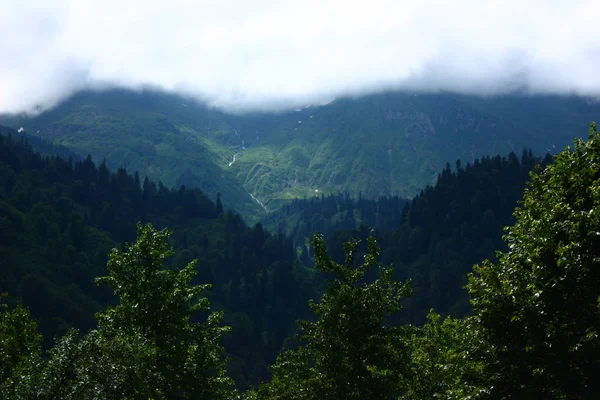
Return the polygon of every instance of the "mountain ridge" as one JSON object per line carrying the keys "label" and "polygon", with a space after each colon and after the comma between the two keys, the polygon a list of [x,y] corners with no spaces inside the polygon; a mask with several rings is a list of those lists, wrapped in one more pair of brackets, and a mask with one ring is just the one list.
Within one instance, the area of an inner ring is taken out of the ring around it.
{"label": "mountain ridge", "polygon": [[445,93],[429,94],[391,92],[354,98],[340,98],[326,105],[314,105],[273,113],[228,114],[180,96],[152,91],[138,92],[111,90],[99,93],[89,92],[78,93],[54,109],[32,118],[16,117],[0,119],[13,127],[19,126],[84,155],[91,153],[96,159],[104,157],[110,166],[123,166],[169,185],[198,187],[214,198],[221,192],[224,203],[250,218],[257,218],[267,210],[273,210],[289,199],[341,193],[370,198],[393,195],[412,197],[433,181],[446,162],[460,159],[467,162],[482,156],[519,152],[526,146],[538,154],[558,151],[571,142],[600,111],[600,104],[587,98],[575,97],[509,95],[493,97],[478,97]]}

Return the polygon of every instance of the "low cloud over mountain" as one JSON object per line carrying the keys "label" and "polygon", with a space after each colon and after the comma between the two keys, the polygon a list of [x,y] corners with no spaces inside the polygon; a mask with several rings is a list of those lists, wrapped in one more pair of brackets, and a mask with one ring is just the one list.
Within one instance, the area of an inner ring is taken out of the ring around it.
{"label": "low cloud over mountain", "polygon": [[261,110],[295,106],[306,103],[326,102],[338,96],[362,94],[387,89],[426,91],[446,90],[483,95],[519,91],[543,93],[600,95],[600,32],[597,28],[600,17],[600,6],[596,0],[584,1],[507,1],[425,0],[420,1],[376,0],[368,2],[328,0],[256,0],[140,1],[130,0],[81,1],[7,0],[0,15],[0,112],[32,111],[48,108],[78,90],[89,88],[121,87],[138,88],[149,86],[182,93],[230,111]]}

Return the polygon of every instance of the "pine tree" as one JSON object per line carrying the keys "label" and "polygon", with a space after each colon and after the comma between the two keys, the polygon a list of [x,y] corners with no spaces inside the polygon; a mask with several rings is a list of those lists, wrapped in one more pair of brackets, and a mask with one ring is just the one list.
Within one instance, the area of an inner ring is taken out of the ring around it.
{"label": "pine tree", "polygon": [[216,206],[216,214],[219,216],[223,214],[223,206],[221,200],[221,194],[219,193],[217,193]]}

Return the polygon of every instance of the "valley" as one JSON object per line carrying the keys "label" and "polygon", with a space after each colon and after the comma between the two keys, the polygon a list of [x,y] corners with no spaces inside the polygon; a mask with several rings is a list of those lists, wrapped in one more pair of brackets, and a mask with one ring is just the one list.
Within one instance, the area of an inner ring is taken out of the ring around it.
{"label": "valley", "polygon": [[0,400],[600,400],[600,134],[600,95],[599,1],[290,1],[29,1],[6,1],[0,14],[0,259]]}
{"label": "valley", "polygon": [[27,132],[68,148],[84,157],[89,153],[97,161],[104,159],[113,169],[121,166],[169,186],[198,187],[214,199],[221,192],[224,204],[238,211],[251,221],[258,221],[268,210],[272,212],[291,199],[341,193],[374,199],[383,196],[412,197],[427,185],[432,184],[445,164],[460,159],[465,163],[482,156],[518,152],[528,146],[537,154],[559,151],[571,142],[600,111],[600,104],[585,98],[550,96],[502,96],[489,98],[441,93],[435,94],[385,93],[357,98],[343,98],[323,106],[309,106],[279,113],[227,114],[176,95],[149,91],[110,90],[103,92],[80,92],[57,107],[37,116],[1,116],[0,122],[16,128],[23,126]]}
{"label": "valley", "polygon": [[[512,257],[515,239],[532,246],[537,238],[512,232],[503,238],[504,226],[553,231],[534,222],[523,225],[522,218],[552,218],[552,226],[565,225],[560,213],[572,206],[554,207],[555,194],[539,184],[543,178],[569,200],[573,189],[584,202],[573,202],[589,208],[596,193],[585,185],[567,183],[597,180],[598,137],[592,126],[589,142],[575,141],[576,151],[563,150],[557,158],[533,156],[531,150],[494,157],[488,156],[442,168],[436,181],[409,201],[400,197],[381,197],[377,200],[340,194],[293,200],[265,215],[264,224],[247,225],[239,214],[224,209],[218,194],[216,203],[196,188],[168,188],[120,168],[111,173],[104,161],[96,166],[90,157],[78,158],[67,149],[0,125],[0,265],[5,273],[0,278],[0,297],[0,334],[18,332],[22,323],[34,336],[39,350],[22,350],[26,361],[38,356],[43,348],[52,348],[39,373],[46,378],[71,345],[93,348],[88,358],[86,349],[69,356],[75,363],[60,364],[61,371],[79,374],[70,384],[89,394],[104,386],[78,384],[89,376],[122,373],[106,366],[98,357],[110,357],[118,366],[130,362],[126,351],[137,357],[152,348],[173,355],[169,362],[178,370],[188,351],[173,354],[162,337],[179,337],[183,329],[199,329],[198,334],[187,336],[190,349],[211,336],[212,362],[224,372],[218,380],[226,393],[241,392],[246,400],[254,400],[256,384],[263,399],[280,398],[278,381],[304,379],[294,368],[305,365],[285,362],[290,353],[304,358],[307,350],[320,357],[332,357],[335,367],[339,356],[310,345],[324,337],[351,347],[366,355],[373,354],[371,334],[356,342],[356,320],[383,337],[402,341],[381,351],[387,357],[399,357],[397,349],[407,348],[393,374],[399,374],[403,365],[410,369],[410,384],[395,376],[391,382],[407,395],[393,399],[431,399],[433,382],[461,389],[478,384],[477,373],[485,373],[486,381],[494,381],[493,366],[480,355],[501,339],[471,342],[484,329],[503,334],[503,329],[480,318],[492,307],[500,318],[510,319],[511,315],[493,301],[481,305],[466,292],[477,290],[481,299],[505,293],[489,288],[500,282],[507,285],[522,279],[521,274],[505,283],[492,274],[512,274],[512,268],[495,268]],[[212,312],[205,320],[189,319],[195,311],[186,304],[196,296],[187,296],[178,301],[178,314],[186,314],[184,325],[171,324],[169,331],[146,315],[150,312],[166,320],[173,318],[172,298],[192,289],[205,296],[199,299],[203,312]],[[453,369],[443,379],[429,374],[429,358],[420,358],[424,352]],[[570,235],[584,235],[578,240],[595,249],[597,236],[566,225]],[[135,343],[135,333],[140,325],[155,342]],[[108,282],[126,282],[114,290],[120,301],[96,283]],[[19,390],[37,390],[50,384],[19,383]],[[596,314],[590,311],[577,322],[585,329]],[[542,305],[563,312],[562,305],[542,297]],[[197,373],[190,372],[185,381],[195,389]],[[440,342],[436,332],[452,335],[450,342]],[[575,216],[596,217],[592,211],[574,211]],[[458,361],[445,352],[457,352],[469,362]],[[514,209],[524,192],[524,211]],[[308,326],[318,335],[298,336]],[[375,282],[365,268],[377,267]],[[325,307],[334,307],[331,316],[319,312]],[[535,251],[525,250],[519,257],[531,258]],[[553,210],[535,212],[538,203]],[[69,159],[38,154],[62,153]],[[522,347],[507,355],[520,358]],[[597,304],[590,294],[582,302]],[[545,366],[554,361],[543,359],[535,362]],[[522,286],[538,278],[528,275]],[[106,342],[97,338],[98,332],[109,337]],[[171,278],[178,286],[160,283]],[[582,173],[572,173],[570,167],[574,164]],[[520,264],[518,274],[530,273]],[[11,365],[10,375],[21,370]],[[425,394],[415,398],[412,389]],[[539,176],[529,174],[546,168]],[[103,316],[126,314],[114,319]],[[598,284],[591,276],[589,286]]]}

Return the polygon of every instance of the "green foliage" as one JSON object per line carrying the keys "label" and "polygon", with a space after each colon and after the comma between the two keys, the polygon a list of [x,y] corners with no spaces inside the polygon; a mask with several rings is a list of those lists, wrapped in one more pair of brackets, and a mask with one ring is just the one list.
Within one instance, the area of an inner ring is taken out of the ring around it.
{"label": "green foliage", "polygon": [[313,232],[323,232],[331,257],[338,262],[343,260],[342,244],[352,238],[367,239],[369,228],[374,228],[382,249],[382,262],[393,264],[397,279],[410,281],[416,294],[405,301],[402,315],[405,321],[416,324],[423,324],[428,311],[433,308],[444,314],[462,317],[470,312],[468,293],[463,288],[467,282],[466,274],[471,271],[473,264],[483,259],[494,259],[495,251],[507,248],[501,239],[502,227],[514,223],[513,211],[522,195],[530,171],[539,163],[550,161],[550,156],[543,160],[525,150],[520,158],[511,152],[507,157],[484,157],[464,166],[458,161],[454,170],[448,164],[440,174],[435,185],[425,189],[410,202],[396,197],[383,197],[376,200],[361,198],[354,200],[347,195],[325,196],[293,201],[265,218],[265,223],[272,229],[279,229],[292,237],[299,257],[307,265],[312,264],[314,258],[309,243]]}
{"label": "green foliage", "polygon": [[222,313],[211,312],[208,300],[201,295],[209,285],[190,285],[195,272],[193,261],[180,270],[166,266],[167,258],[173,254],[167,240],[171,234],[166,230],[157,231],[149,224],[143,226],[138,224],[138,241],[127,246],[124,250],[114,249],[109,258],[108,267],[109,274],[97,281],[111,285],[119,299],[119,304],[97,315],[98,327],[80,338],[74,331],[68,333],[49,351],[49,360],[39,375],[36,391],[37,399],[81,399],[85,398],[112,399],[231,399],[236,397],[232,380],[226,376],[220,342],[229,328],[220,326]]}
{"label": "green foliage", "polygon": [[568,148],[555,157],[555,163],[537,174],[532,174],[530,187],[526,190],[521,206],[515,213],[516,223],[508,229],[505,238],[510,250],[499,255],[497,264],[487,261],[476,267],[468,280],[478,332],[483,341],[482,347],[486,350],[486,366],[487,385],[491,398],[553,398],[557,399],[596,398],[600,390],[597,373],[600,369],[600,311],[599,306],[600,284],[600,138],[593,124],[587,141],[576,140],[574,150]]}
{"label": "green foliage", "polygon": [[[91,339],[92,333],[82,338],[76,330],[70,330],[47,352],[48,359],[39,375],[35,386],[36,398],[40,400],[62,399],[67,400],[94,398],[94,387],[97,383],[93,374],[96,367],[94,363],[99,361],[96,353],[91,352],[93,343]],[[104,398],[118,398],[113,396]],[[100,389],[101,385],[96,387]]]}
{"label": "green foliage", "polygon": [[[39,329],[44,337],[43,348],[49,348],[72,327],[87,332],[97,326],[93,315],[105,304],[115,304],[115,298],[107,287],[94,285],[94,278],[106,274],[107,255],[115,245],[136,239],[136,221],[151,222],[158,227],[172,226],[176,233],[169,239],[178,253],[168,264],[185,265],[195,258],[203,261],[195,267],[197,281],[213,284],[207,294],[216,308],[225,312],[224,323],[235,328],[225,339],[226,352],[235,366],[231,371],[238,387],[244,388],[268,377],[267,365],[273,363],[283,342],[294,334],[295,320],[310,313],[306,303],[315,293],[311,271],[296,263],[290,241],[283,236],[270,234],[259,225],[248,227],[240,216],[229,211],[223,212],[198,189],[171,189],[120,169],[112,173],[103,162],[96,166],[90,157],[76,162],[56,157],[44,158],[33,152],[25,136],[15,140],[0,134],[0,292],[11,292],[10,302],[22,301],[39,323]],[[1,133],[16,136],[16,132],[0,126]],[[240,321],[247,321],[243,329],[237,329]]]}
{"label": "green foliage", "polygon": [[456,319],[448,317],[443,318],[438,314],[431,310],[427,317],[428,321],[423,327],[415,329],[411,342],[411,354],[413,370],[412,375],[413,379],[402,399],[411,400],[450,399],[468,399],[476,397],[481,390],[481,386],[485,383],[483,379],[483,364],[474,357],[479,353],[478,347],[479,343],[471,319]]}
{"label": "green foliage", "polygon": [[[142,96],[125,91],[114,90],[106,93],[78,93],[57,108],[31,119],[27,118],[23,121],[9,121],[21,126],[25,125],[27,132],[33,133],[58,145],[66,147],[83,158],[90,153],[97,159],[104,159],[113,170],[123,167],[171,187],[183,185],[200,188],[213,199],[218,192],[222,193],[227,206],[248,215],[258,213],[262,210],[238,182],[227,165],[231,160],[232,150],[217,141],[222,117],[220,112],[208,109],[182,98],[146,91]],[[206,134],[206,129],[215,135]]]}
{"label": "green foliage", "polygon": [[37,324],[32,319],[27,309],[20,305],[11,310],[4,300],[6,293],[0,293],[0,397],[7,399],[29,399],[34,398],[33,388],[41,366],[41,345],[42,337],[37,331]]}
{"label": "green foliage", "polygon": [[171,186],[199,187],[212,198],[220,191],[226,204],[249,218],[264,215],[263,211],[248,193],[252,194],[273,211],[284,200],[336,193],[349,193],[353,198],[391,196],[412,197],[427,185],[434,183],[437,174],[448,160],[461,159],[467,161],[487,155],[504,154],[528,146],[540,155],[572,141],[573,135],[598,113],[598,104],[580,98],[533,96],[501,96],[486,98],[445,93],[435,94],[387,93],[352,99],[339,99],[325,106],[313,106],[295,111],[265,114],[228,115],[177,96],[147,91],[142,93],[114,90],[101,93],[79,93],[55,108],[34,118],[10,122],[17,127],[21,126],[85,156],[90,153],[97,159],[105,158],[110,166],[116,168],[123,166]]}
{"label": "green foliage", "polygon": [[[296,247],[300,249],[298,256],[307,265],[315,261],[308,255],[311,253],[310,244],[312,233],[321,232],[328,242],[328,248],[337,252],[342,252],[341,244],[349,239],[345,234],[361,227],[368,227],[373,228],[380,232],[388,232],[397,228],[402,221],[402,211],[409,201],[398,197],[382,197],[376,200],[370,200],[365,198],[353,199],[348,194],[344,195],[340,194],[299,199],[295,199],[286,203],[278,210],[270,213],[262,218],[262,222],[272,231],[282,231],[293,239]],[[337,254],[333,254],[333,258],[338,259]]]}
{"label": "green foliage", "polygon": [[[369,238],[363,264],[357,266],[358,241],[348,242],[345,247],[346,258],[343,264],[336,263],[327,254],[322,236],[314,235],[313,242],[317,268],[331,275],[332,279],[319,303],[311,302],[310,306],[316,317],[316,321],[300,321],[301,333],[299,338],[302,343],[298,349],[283,352],[273,368],[274,376],[271,382],[261,387],[258,397],[268,399],[338,399],[343,400],[394,399],[401,393],[408,379],[409,369],[408,341],[409,327],[389,326],[389,318],[402,309],[400,303],[410,292],[409,286],[393,279],[393,269],[388,266],[380,266],[377,260],[379,251],[374,238]],[[367,278],[376,269],[377,278],[369,283]]]}
{"label": "green foliage", "polygon": [[[306,259],[315,259],[317,273],[331,276],[320,302],[309,302],[315,319],[300,321],[299,347],[281,352],[273,368],[273,379],[247,395],[248,399],[445,399],[506,398],[595,399],[600,391],[600,383],[593,378],[600,367],[600,233],[600,138],[593,125],[588,142],[577,141],[574,150],[566,149],[544,171],[531,175],[532,181],[505,237],[509,249],[475,267],[468,283],[474,315],[465,319],[443,318],[431,311],[424,326],[399,325],[432,305],[444,305],[447,311],[466,311],[459,290],[471,259],[492,253],[501,226],[505,224],[530,167],[539,161],[526,151],[521,158],[484,158],[452,172],[447,165],[434,187],[428,187],[402,210],[399,199],[350,201],[348,196],[334,196],[297,203],[292,218],[297,233],[323,228],[329,229],[333,244],[354,236],[370,236],[366,227],[352,231],[359,223],[372,220],[378,229],[399,220],[399,227],[391,233],[380,232],[383,262],[393,261],[396,268],[379,265],[380,252],[373,236],[368,237],[366,252],[352,239],[339,257],[327,254],[325,238],[317,234]],[[129,174],[122,168],[112,175],[104,163],[97,168],[90,158],[73,164],[57,158],[45,159],[32,153],[25,140],[13,141],[0,135],[0,291],[13,290],[39,321],[42,332],[67,332],[43,358],[37,326],[26,307],[0,304],[0,397],[12,399],[112,399],[231,398],[237,396],[225,371],[222,340],[233,356],[232,369],[244,386],[267,376],[265,364],[284,342],[291,345],[289,324],[313,294],[311,273],[294,262],[293,243],[278,235],[271,235],[259,224],[249,229],[240,217],[211,202],[200,191],[185,189],[173,190]],[[97,314],[98,327],[82,334],[68,330],[70,323],[81,326],[112,295],[90,284],[93,276],[105,273],[103,250],[132,236],[138,220],[176,227],[176,234],[138,223],[136,241],[111,251],[106,275],[98,281],[111,286],[119,300]],[[412,278],[418,295],[405,300],[410,288],[396,279]],[[173,246],[186,249],[175,258],[184,269],[172,267]],[[235,327],[228,337],[222,322]],[[220,311],[210,311],[208,295]],[[304,159],[307,154],[294,151],[295,159]],[[195,280],[215,285],[196,285]]]}
{"label": "green foliage", "polygon": [[98,315],[99,327],[90,334],[93,345],[93,353],[99,354],[99,359],[94,359],[95,377],[105,383],[105,388],[97,389],[103,385],[94,384],[94,390],[101,390],[96,394],[102,398],[208,398],[213,399],[228,398],[232,396],[232,381],[225,376],[224,365],[220,358],[223,348],[218,344],[229,328],[221,327],[222,313],[212,312],[202,322],[191,322],[198,312],[210,312],[209,301],[200,295],[211,285],[189,285],[196,272],[194,260],[180,270],[165,267],[167,259],[174,254],[167,241],[171,234],[168,230],[157,231],[149,224],[143,226],[138,223],[138,239],[124,250],[114,249],[108,260],[108,277],[97,278],[97,282],[111,285],[119,299],[119,304]]}
{"label": "green foliage", "polygon": [[521,158],[512,152],[506,157],[484,157],[464,166],[458,160],[453,171],[449,165],[440,173],[436,186],[426,188],[420,195],[414,198],[405,212],[400,226],[381,240],[383,251],[383,261],[395,265],[399,279],[411,279],[416,294],[406,302],[407,320],[421,325],[431,307],[444,314],[450,314],[456,317],[465,317],[470,311],[468,294],[464,287],[467,282],[466,276],[472,269],[473,264],[483,259],[494,259],[496,250],[503,250],[507,246],[501,241],[502,227],[514,222],[513,211],[521,197],[530,172],[542,160],[533,156],[531,151],[523,151]]}

